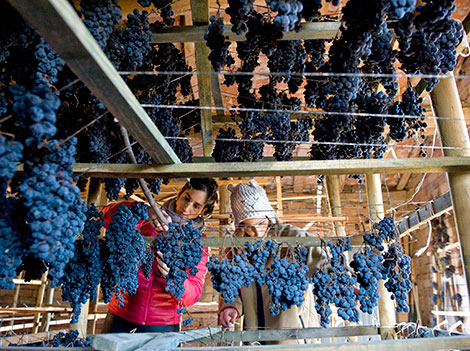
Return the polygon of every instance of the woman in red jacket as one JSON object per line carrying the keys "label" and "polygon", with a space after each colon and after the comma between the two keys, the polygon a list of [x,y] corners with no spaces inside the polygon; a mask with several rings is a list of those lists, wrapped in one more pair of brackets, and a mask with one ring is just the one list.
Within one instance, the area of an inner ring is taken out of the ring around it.
{"label": "woman in red jacket", "polygon": [[[141,269],[138,274],[138,288],[135,295],[124,295],[124,307],[118,307],[119,299],[113,299],[108,305],[108,313],[101,333],[138,332],[159,332],[178,331],[182,315],[177,313],[178,305],[178,300],[165,290],[166,283],[165,278],[169,271],[167,266],[160,258],[162,254],[158,251],[149,279],[145,278]],[[175,199],[171,199],[163,205],[162,210],[169,221],[180,224],[186,224],[189,220],[193,220],[193,226],[201,231],[204,231],[204,218],[212,213],[217,197],[217,183],[211,178],[195,178],[186,183]],[[191,306],[200,299],[207,270],[206,264],[208,259],[208,253],[206,248],[198,267],[198,273],[194,276],[190,275],[184,284],[185,291],[182,297],[182,305]],[[155,213],[149,209],[149,215],[152,223],[142,221],[137,224],[137,229],[141,229],[141,234],[145,236],[156,236],[162,231],[169,230],[166,226],[159,225]],[[111,223],[111,215],[115,213],[119,203],[106,206],[103,211],[106,227]],[[133,202],[124,202],[130,206]]]}

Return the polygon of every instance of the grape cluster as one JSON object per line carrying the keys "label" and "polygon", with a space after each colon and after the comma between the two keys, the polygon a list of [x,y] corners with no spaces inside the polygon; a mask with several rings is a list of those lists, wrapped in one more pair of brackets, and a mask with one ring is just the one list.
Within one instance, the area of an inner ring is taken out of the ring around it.
{"label": "grape cluster", "polygon": [[81,0],[80,5],[80,12],[83,16],[83,22],[98,43],[101,48],[105,48],[110,37],[114,29],[119,23],[121,19],[121,15],[120,8],[117,3],[117,0]]}
{"label": "grape cluster", "polygon": [[411,257],[403,253],[403,248],[397,243],[393,243],[384,254],[384,260],[383,264],[388,280],[384,283],[387,290],[392,293],[392,297],[396,302],[396,307],[398,312],[409,312],[408,298],[408,294],[411,290],[412,286],[410,279],[411,271]]}
{"label": "grape cluster", "polygon": [[321,325],[326,328],[329,324],[329,318],[331,311],[329,304],[334,303],[338,309],[338,315],[345,320],[358,321],[358,312],[356,306],[354,287],[357,281],[356,277],[352,275],[347,264],[345,252],[353,249],[348,238],[339,240],[334,244],[329,241],[328,246],[330,253],[330,267],[318,270],[312,275],[313,287],[313,292],[316,298],[315,307],[321,318]]}
{"label": "grape cluster", "polygon": [[194,228],[191,221],[186,225],[170,223],[168,232],[157,236],[154,246],[155,250],[163,253],[163,260],[169,268],[169,272],[165,279],[166,285],[165,290],[169,292],[178,299],[182,298],[185,290],[184,283],[189,275],[195,276],[198,271],[197,265],[201,261],[203,253],[201,242],[202,233],[198,229]]}
{"label": "grape cluster", "polygon": [[160,14],[162,18],[164,23],[169,26],[173,25],[174,23],[172,7],[171,6],[172,0],[138,0],[138,3],[143,7],[148,7],[152,4],[158,9],[160,10]]}
{"label": "grape cluster", "polygon": [[[378,304],[379,292],[377,292],[379,280],[384,279],[382,261],[383,263],[383,256],[371,247],[366,245],[366,246],[354,254],[353,259],[350,264],[351,268],[353,268],[356,275],[359,286],[358,300],[361,304],[360,309],[365,313],[373,314],[373,310]],[[363,242],[366,242],[365,237]]]}
{"label": "grape cluster", "polygon": [[91,337],[87,337],[86,339],[80,338],[78,330],[72,330],[66,333],[60,332],[54,336],[52,340],[48,346],[57,347],[63,346],[68,347],[91,347]]}
{"label": "grape cluster", "polygon": [[237,138],[235,130],[230,127],[226,129],[220,128],[219,133],[216,138],[215,143],[214,149],[212,155],[216,162],[236,162],[240,160],[240,142],[220,139],[235,139]]}
{"label": "grape cluster", "polygon": [[383,0],[384,6],[386,7],[385,11],[389,19],[394,20],[398,20],[404,17],[407,13],[411,13],[415,10],[416,6],[416,0]]}
{"label": "grape cluster", "polygon": [[280,31],[285,32],[294,31],[292,30],[300,31],[300,26],[299,24],[301,16],[300,14],[303,10],[303,2],[296,0],[268,0],[267,3],[271,10],[278,13],[272,22],[279,28]]}
{"label": "grape cluster", "polygon": [[101,287],[103,292],[103,296],[106,303],[110,302],[114,294],[119,300],[119,305],[123,305],[123,295],[127,293],[134,294],[137,289],[137,274],[141,267],[143,258],[145,254],[145,238],[140,234],[140,230],[136,230],[136,226],[139,221],[148,219],[148,215],[147,208],[144,203],[135,202],[128,208],[125,204],[121,204],[117,207],[117,211],[111,216],[112,222],[107,229],[105,244],[102,249],[103,271],[101,282]]}
{"label": "grape cluster", "polygon": [[270,306],[270,311],[273,316],[292,307],[294,305],[300,307],[304,300],[304,292],[308,289],[310,281],[307,275],[308,271],[308,267],[305,263],[306,257],[308,250],[305,248],[298,248],[297,252],[290,259],[286,258],[282,258],[274,259],[266,276],[266,284],[272,299]]}
{"label": "grape cluster", "polygon": [[230,66],[235,63],[234,58],[229,54],[228,48],[231,43],[225,40],[229,38],[224,35],[224,29],[223,18],[219,17],[211,16],[210,19],[210,23],[208,27],[208,32],[203,36],[206,41],[206,45],[210,48],[211,51],[208,58],[209,58],[215,71],[218,72],[225,66]]}
{"label": "grape cluster", "polygon": [[256,270],[250,262],[245,251],[243,251],[239,254],[235,254],[231,259],[224,259],[220,261],[215,255],[211,255],[209,262],[207,263],[207,267],[211,275],[211,280],[214,289],[220,293],[225,301],[229,303],[233,302],[239,294],[239,289],[243,286],[248,286],[256,280],[258,275]]}
{"label": "grape cluster", "polygon": [[45,42],[42,37],[36,47],[36,50],[34,54],[38,64],[37,67],[38,72],[42,74],[46,77],[50,84],[53,84],[57,82],[57,77],[59,72],[64,68],[65,62],[60,58],[57,55]]}
{"label": "grape cluster", "polygon": [[81,231],[85,218],[84,211],[85,207],[77,187],[73,185],[71,165],[75,162],[74,158],[76,139],[72,138],[67,144],[51,139],[56,134],[56,112],[59,102],[47,84],[40,84],[29,91],[23,87],[13,86],[14,100],[13,110],[19,120],[23,128],[25,167],[25,172],[21,183],[18,187],[18,195],[24,207],[24,217],[30,231],[30,236],[27,240],[30,252],[50,266],[49,275],[53,286],[63,274],[65,265],[73,255],[75,237]]}
{"label": "grape cluster", "polygon": [[253,6],[254,0],[228,0],[228,6],[225,11],[230,17],[230,21],[233,25],[232,27],[232,31],[237,34],[241,34],[247,31],[247,27],[246,23],[250,14],[254,11]]}
{"label": "grape cluster", "polygon": [[5,195],[7,186],[7,182],[11,179],[16,171],[16,166],[15,162],[19,162],[22,158],[23,146],[21,142],[13,141],[8,141],[6,137],[0,134],[0,198],[3,198]]}
{"label": "grape cluster", "polygon": [[[399,36],[403,37],[404,44],[400,46],[399,59],[402,64],[401,67],[406,73],[418,73],[434,75],[438,75],[441,73],[446,73],[453,70],[456,64],[456,48],[460,41],[462,34],[462,24],[450,18],[455,8],[454,0],[443,0],[441,1],[425,1],[425,4],[416,7],[416,14],[403,17],[397,24]],[[426,90],[430,92],[435,86],[439,82],[439,78],[425,78],[427,85]]]}
{"label": "grape cluster", "polygon": [[88,209],[86,215],[87,216],[82,233],[82,237],[75,242],[75,250],[74,255],[65,268],[65,274],[60,280],[62,287],[62,299],[70,302],[73,310],[72,323],[76,323],[81,310],[81,304],[84,304],[88,299],[92,300],[96,300],[97,294],[97,288],[100,282],[102,274],[101,246],[102,244],[99,239],[100,230],[104,225],[104,220],[102,215],[93,204]]}
{"label": "grape cluster", "polygon": [[13,278],[17,275],[16,271],[22,262],[23,255],[25,249],[22,244],[21,230],[19,226],[20,225],[15,219],[18,215],[17,210],[18,212],[19,203],[17,199],[11,197],[6,199],[3,194],[0,198],[0,206],[2,209],[0,216],[0,289],[13,289],[15,285],[13,282]]}

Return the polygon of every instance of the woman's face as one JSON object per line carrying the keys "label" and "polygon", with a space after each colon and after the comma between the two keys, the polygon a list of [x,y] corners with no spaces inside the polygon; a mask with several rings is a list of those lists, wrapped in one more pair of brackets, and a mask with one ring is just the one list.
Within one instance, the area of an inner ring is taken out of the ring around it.
{"label": "woman's face", "polygon": [[204,208],[207,198],[207,194],[205,191],[192,189],[187,189],[179,195],[176,201],[175,212],[179,215],[189,220],[195,219],[203,212]]}
{"label": "woman's face", "polygon": [[250,218],[252,219],[247,219],[241,222],[240,223],[237,229],[237,235],[240,235],[254,237],[264,237],[267,231],[269,222],[267,218]]}

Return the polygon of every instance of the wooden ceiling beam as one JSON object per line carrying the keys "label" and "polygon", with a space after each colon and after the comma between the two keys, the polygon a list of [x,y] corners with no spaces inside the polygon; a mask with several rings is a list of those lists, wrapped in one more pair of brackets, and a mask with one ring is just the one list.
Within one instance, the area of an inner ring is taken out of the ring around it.
{"label": "wooden ceiling beam", "polygon": [[[204,42],[204,35],[207,31],[207,24],[202,24],[194,22],[194,16],[193,21],[194,25],[190,26],[170,26],[159,29],[155,27],[151,27],[153,34],[151,39],[152,43],[199,42]],[[330,40],[335,38],[339,31],[340,23],[338,22],[315,22],[311,23],[301,23],[302,30],[299,32],[289,32],[284,34],[283,40],[299,40],[322,39]],[[224,27],[225,28],[224,35],[229,37],[229,41],[246,41],[245,34],[238,35],[231,31],[232,25],[230,24],[225,24]],[[199,0],[196,5],[200,6],[202,5]],[[207,3],[207,1],[203,1],[203,3]]]}
{"label": "wooden ceiling beam", "polygon": [[[122,178],[151,178],[222,177],[286,176],[299,175],[362,174],[428,173],[451,172],[470,172],[470,157],[436,157],[434,158],[406,159],[377,159],[343,160],[273,162],[251,162],[239,163],[235,162],[219,163],[192,163],[168,165],[116,164],[77,164],[73,165],[74,176],[78,176]],[[23,165],[18,165],[17,173],[22,173],[24,169]]]}

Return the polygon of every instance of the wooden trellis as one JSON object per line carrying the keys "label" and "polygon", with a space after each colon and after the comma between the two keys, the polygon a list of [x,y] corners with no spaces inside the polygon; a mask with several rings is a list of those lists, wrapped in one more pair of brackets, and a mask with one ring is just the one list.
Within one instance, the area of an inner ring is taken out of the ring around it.
{"label": "wooden trellis", "polygon": [[[444,150],[445,157],[422,159],[344,160],[241,163],[203,163],[181,164],[178,158],[97,44],[67,0],[8,0],[70,67],[81,81],[88,87],[152,157],[158,165],[112,165],[78,164],[74,166],[74,174],[95,177],[157,178],[172,177],[217,177],[236,176],[240,177],[298,175],[311,175],[368,174],[369,200],[374,206],[371,210],[371,217],[381,219],[377,209],[383,204],[378,175],[388,173],[414,173],[447,172],[450,186],[467,282],[470,287],[470,218],[467,214],[470,207],[470,142],[454,78],[441,79],[431,95],[437,116],[455,118],[451,119],[437,119],[443,146],[455,148]],[[192,0],[194,26],[169,29],[165,33],[153,34],[153,43],[173,41],[196,41],[197,68],[210,70],[207,65],[207,49],[201,42],[207,19],[208,7],[200,4],[207,5],[207,1],[201,2]],[[391,347],[404,348],[425,348],[430,350],[446,348],[461,348],[470,343],[470,337],[453,337],[422,340],[393,341],[380,343],[328,345],[307,345],[294,348],[307,350],[353,349],[384,350]],[[304,32],[287,34],[285,40],[331,38],[338,32],[338,23],[306,24]],[[212,115],[208,109],[202,116],[204,154],[208,156],[212,147]],[[383,329],[382,336],[388,337],[394,322],[390,316],[394,310],[388,298],[380,305]],[[201,101],[211,102],[211,80],[208,76],[198,80]],[[256,349],[291,350],[291,346],[256,347]],[[217,350],[245,350],[245,347],[218,347]],[[337,233],[341,233],[341,228],[336,226]],[[242,39],[231,35],[232,40]]]}

